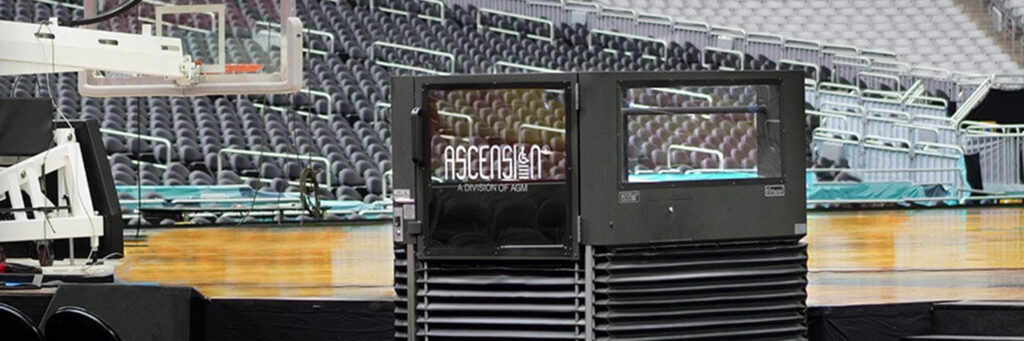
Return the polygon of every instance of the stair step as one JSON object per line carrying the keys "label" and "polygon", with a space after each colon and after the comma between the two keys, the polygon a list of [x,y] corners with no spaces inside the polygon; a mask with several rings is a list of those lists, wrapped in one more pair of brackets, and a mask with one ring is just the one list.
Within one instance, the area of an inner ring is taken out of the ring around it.
{"label": "stair step", "polygon": [[917,336],[912,336],[904,337],[903,340],[924,341],[958,340],[990,341],[1024,341],[1024,336],[991,336],[969,335],[919,335]]}

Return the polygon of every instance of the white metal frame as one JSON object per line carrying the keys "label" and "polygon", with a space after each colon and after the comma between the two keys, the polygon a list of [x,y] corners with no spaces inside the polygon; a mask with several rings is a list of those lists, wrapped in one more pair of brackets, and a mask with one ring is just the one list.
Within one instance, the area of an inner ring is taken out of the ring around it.
{"label": "white metal frame", "polygon": [[[27,194],[33,208],[56,207],[66,207],[48,212],[35,211],[31,219],[25,211],[13,212],[14,220],[0,222],[0,242],[31,241],[82,238],[90,238],[90,246],[95,251],[99,245],[99,237],[103,236],[104,219],[93,208],[80,147],[74,136],[73,129],[55,129],[54,137],[55,147],[5,168],[0,168],[0,196],[6,195],[15,210],[23,210],[27,207],[21,195],[22,190]],[[41,190],[42,178],[51,173],[57,173],[57,197],[62,199],[66,198],[64,203],[52,203]]]}

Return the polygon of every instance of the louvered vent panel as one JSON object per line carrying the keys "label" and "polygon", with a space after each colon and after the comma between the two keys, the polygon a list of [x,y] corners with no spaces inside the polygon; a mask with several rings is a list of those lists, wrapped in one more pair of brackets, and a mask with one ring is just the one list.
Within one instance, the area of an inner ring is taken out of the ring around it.
{"label": "louvered vent panel", "polygon": [[769,242],[704,245],[653,246],[641,248],[604,248],[595,252],[595,335],[596,339],[640,340],[802,340],[805,332],[806,245],[794,239]]}
{"label": "louvered vent panel", "polygon": [[395,256],[394,265],[394,272],[395,276],[394,283],[394,288],[396,295],[395,302],[395,325],[396,331],[395,338],[403,340],[407,339],[407,298],[406,281],[407,277],[406,256],[404,245],[396,245],[394,251]]}
{"label": "louvered vent panel", "polygon": [[419,338],[476,340],[485,339],[573,339],[583,339],[585,322],[583,272],[576,262],[556,262],[536,261],[520,264],[487,262],[487,267],[470,263],[425,261],[417,272],[417,334]]}

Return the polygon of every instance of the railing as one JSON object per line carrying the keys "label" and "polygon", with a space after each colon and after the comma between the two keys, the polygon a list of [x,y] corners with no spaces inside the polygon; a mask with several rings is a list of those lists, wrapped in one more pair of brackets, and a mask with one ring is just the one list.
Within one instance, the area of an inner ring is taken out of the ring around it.
{"label": "railing", "polygon": [[390,181],[388,180],[392,175],[392,170],[386,170],[382,175],[382,199],[386,201],[391,199],[392,191],[389,186]]}
{"label": "railing", "polygon": [[[372,43],[369,52],[369,58],[377,64],[387,67],[392,67],[433,74],[445,75],[455,73],[456,71],[456,57],[451,53],[427,49],[394,43],[379,41]],[[428,54],[444,58],[448,60],[449,68],[447,72],[423,68],[415,66],[396,63],[380,60],[376,58],[377,46]]]}
{"label": "railing", "polygon": [[[739,64],[734,70],[743,70],[745,67],[745,54],[739,51],[730,49],[709,46],[705,48],[705,51],[712,52],[716,52],[725,54],[729,54],[737,56]],[[705,59],[705,65],[708,65]],[[707,55],[705,53],[701,55]],[[721,66],[720,69],[724,69]]]}
{"label": "railing", "polygon": [[533,39],[550,42],[554,40],[554,33],[555,27],[552,21],[523,15],[485,8],[480,8],[477,10],[476,21],[477,27],[485,27],[490,30],[495,32],[514,35],[518,37],[521,33],[517,31],[507,29],[493,26],[484,25],[482,21],[482,16],[485,14],[489,14],[514,18],[534,22],[538,22],[547,26],[548,28],[548,33],[546,36],[532,33],[526,33],[526,37]]}
{"label": "railing", "polygon": [[708,94],[701,93],[678,89],[668,88],[652,88],[652,90],[657,91],[675,94],[696,98],[701,99],[707,101],[708,106],[714,106],[714,100],[712,96]]}
{"label": "railing", "polygon": [[[334,103],[333,100],[333,96],[327,92],[305,88],[300,90],[300,93],[304,93],[310,96],[315,96],[322,97],[326,99],[328,104],[327,109],[327,117],[330,117],[333,112]],[[310,107],[315,108],[315,102],[310,98]],[[323,116],[317,115],[323,118]]]}
{"label": "railing", "polygon": [[883,84],[887,84],[883,81],[891,81],[893,91],[902,92],[901,78],[895,75],[869,71],[860,72],[857,77],[857,81],[871,88],[876,88]]}
{"label": "railing", "polygon": [[[330,32],[326,31],[319,30],[307,28],[303,28],[302,32],[312,35],[324,37],[329,41],[328,48],[328,52],[335,53],[335,44],[336,38],[334,34]],[[275,28],[280,30],[281,27],[279,23],[270,22],[266,21],[256,21],[255,23],[257,27],[264,26],[271,28]],[[313,23],[307,23],[307,25],[311,25]]]}
{"label": "railing", "polygon": [[[193,32],[207,34],[211,34],[213,31],[209,29],[204,29],[191,26],[178,24],[167,22],[160,22],[161,25],[173,28],[180,29]],[[144,17],[139,16],[138,20],[144,23],[156,25],[158,21],[152,18]]]}
{"label": "railing", "polygon": [[[749,33],[746,38],[746,52],[752,56],[757,57],[758,55],[762,55],[773,60],[782,62],[783,58],[783,48],[785,44],[785,39],[779,35],[764,33]],[[815,78],[816,82],[819,78]]]}
{"label": "railing", "polygon": [[328,115],[323,115],[310,112],[302,110],[293,109],[282,107],[270,105],[266,105],[259,103],[252,103],[253,106],[260,109],[267,109],[279,112],[283,114],[287,113],[290,109],[299,115],[304,116],[318,117],[326,120],[331,117]]}
{"label": "railing", "polygon": [[795,60],[787,59],[779,59],[778,66],[785,65],[791,65],[800,66],[806,68],[810,68],[814,70],[813,73],[814,74],[813,79],[816,83],[821,82],[821,78],[820,73],[821,75],[820,67],[816,64]]}
{"label": "railing", "polygon": [[101,133],[132,138],[148,141],[159,142],[166,145],[167,149],[166,154],[166,158],[164,161],[165,164],[169,164],[172,160],[172,142],[165,138],[155,136],[132,133],[116,130],[104,128],[100,128]]}
{"label": "railing", "polygon": [[437,110],[438,115],[443,116],[461,119],[468,121],[469,125],[468,124],[469,136],[472,137],[473,135],[474,121],[475,121],[473,117],[469,115],[441,110]]}
{"label": "railing", "polygon": [[[439,0],[419,0],[420,2],[433,4],[439,6],[439,16],[435,17],[424,14],[417,14],[417,17],[426,20],[436,21],[441,23],[445,23],[445,16],[446,8],[445,3]],[[372,11],[379,10],[386,13],[401,15],[408,17],[413,13],[407,12],[409,11],[400,10],[388,7],[376,6],[374,0],[369,0],[369,9]]]}
{"label": "railing", "polygon": [[57,6],[65,7],[73,9],[84,9],[84,6],[76,4],[56,1],[50,0],[33,0],[36,2],[52,5]]}
{"label": "railing", "polygon": [[525,133],[530,130],[544,131],[558,133],[564,135],[565,133],[565,129],[562,129],[553,127],[543,126],[532,124],[522,124],[519,128],[519,135],[518,133],[519,142],[523,144]]}
{"label": "railing", "polygon": [[391,107],[391,103],[379,101],[374,103],[374,122],[382,121],[384,117],[383,113],[384,109],[390,111]]}
{"label": "railing", "polygon": [[520,69],[534,72],[549,73],[554,73],[561,72],[558,70],[550,69],[546,68],[527,65],[503,61],[498,61],[492,67],[491,71],[497,73],[499,66],[509,68],[516,68]]}
{"label": "railing", "polygon": [[953,117],[957,122],[963,121],[972,110],[984,99],[992,85],[992,77],[985,79],[970,96],[962,103],[960,105]]}
{"label": "railing", "polygon": [[436,21],[441,23],[445,23],[446,9],[445,3],[439,0],[419,0],[424,3],[429,3],[438,6],[438,10],[439,16],[435,17],[424,14],[419,14],[418,17],[425,20],[429,20]]}
{"label": "railing", "polygon": [[664,60],[668,57],[668,48],[669,46],[666,40],[653,38],[631,34],[617,32],[598,29],[591,29],[587,39],[589,39],[588,43],[592,45],[596,45],[594,41],[596,38],[595,34],[600,35],[604,35],[648,42],[661,45],[661,55],[659,56],[642,55],[641,57],[648,58],[654,58]]}
{"label": "railing", "polygon": [[273,152],[247,150],[231,148],[222,148],[217,153],[217,175],[219,176],[223,168],[223,154],[233,154],[263,157],[269,157],[299,160],[323,162],[326,175],[326,182],[325,187],[330,191],[332,184],[332,175],[330,171],[330,161],[324,157],[307,155],[279,153]]}
{"label": "railing", "polygon": [[[673,150],[679,150],[695,152],[700,153],[710,154],[718,157],[718,169],[725,169],[724,155],[721,151],[710,149],[678,144],[668,146],[669,153]],[[670,153],[667,161],[667,165],[670,169],[672,167],[673,153]]]}

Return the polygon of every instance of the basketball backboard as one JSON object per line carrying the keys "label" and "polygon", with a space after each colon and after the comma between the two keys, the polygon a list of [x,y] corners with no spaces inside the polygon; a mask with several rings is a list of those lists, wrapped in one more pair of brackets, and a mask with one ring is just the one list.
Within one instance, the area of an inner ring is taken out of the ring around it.
{"label": "basketball backboard", "polygon": [[[94,28],[104,31],[124,32],[180,39],[181,45],[160,45],[163,50],[180,48],[183,58],[180,69],[184,77],[172,77],[86,70],[80,75],[79,90],[85,96],[105,97],[114,96],[180,96],[289,93],[299,91],[302,83],[303,26],[300,20],[293,16],[293,0],[269,0],[247,1],[225,0],[200,1],[196,0],[146,0],[113,19],[98,24]],[[109,11],[120,4],[110,0],[86,0],[84,4],[84,17],[90,17]]]}

